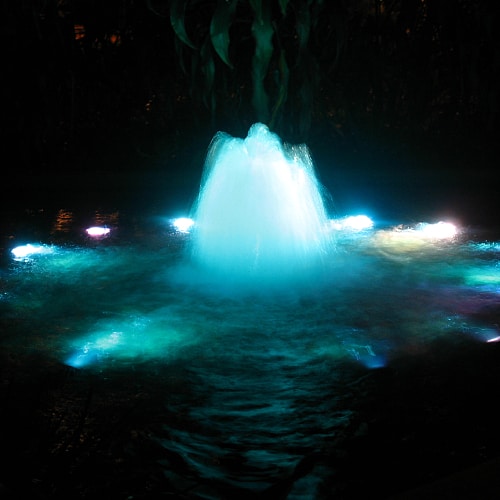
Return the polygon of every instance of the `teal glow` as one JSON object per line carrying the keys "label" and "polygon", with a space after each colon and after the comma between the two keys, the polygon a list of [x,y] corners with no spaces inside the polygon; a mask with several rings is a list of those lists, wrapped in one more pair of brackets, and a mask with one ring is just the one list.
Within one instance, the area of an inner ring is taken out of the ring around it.
{"label": "teal glow", "polygon": [[[300,364],[308,359],[351,360],[369,369],[390,365],[395,347],[405,350],[407,345],[421,345],[436,337],[460,334],[480,342],[495,343],[500,333],[497,325],[488,323],[488,313],[497,307],[499,290],[498,242],[472,242],[464,230],[449,238],[422,237],[415,226],[399,226],[377,229],[332,228],[332,222],[328,221],[329,230],[334,234],[335,243],[323,255],[324,261],[310,288],[293,287],[288,279],[277,273],[278,287],[274,294],[261,296],[260,290],[251,289],[249,294],[238,294],[237,282],[225,295],[216,288],[223,286],[199,273],[199,262],[185,259],[185,250],[192,251],[195,233],[163,232],[165,219],[158,220],[159,228],[151,228],[153,236],[146,245],[142,228],[136,240],[112,241],[105,245],[76,246],[28,245],[25,250],[37,251],[26,266],[27,253],[2,276],[0,295],[3,308],[9,318],[30,325],[27,332],[44,330],[43,348],[72,366],[82,368],[114,366],[170,359],[201,351],[204,358],[222,346],[234,355],[234,349],[254,349],[253,340],[266,347],[266,355]],[[20,335],[17,339],[24,345],[41,347]],[[352,328],[353,324],[365,322],[370,317],[369,328]],[[367,220],[349,215],[339,221]],[[248,279],[254,286],[260,282],[251,273]],[[223,271],[215,277],[229,278]]]}
{"label": "teal glow", "polygon": [[331,225],[333,229],[337,230],[350,231],[362,231],[372,229],[374,225],[374,223],[372,219],[365,215],[352,215],[339,219],[335,219],[331,221]]}
{"label": "teal glow", "polygon": [[[435,346],[463,346],[466,358],[472,343],[482,343],[481,351],[495,351],[493,344],[500,341],[498,265],[499,243],[472,242],[477,236],[443,222],[381,227],[366,216],[354,215],[332,220],[327,217],[321,190],[305,147],[287,148],[263,126],[255,126],[244,141],[219,134],[211,147],[195,219],[132,216],[113,225],[113,237],[102,242],[82,236],[82,227],[70,245],[38,246],[43,255],[19,254],[20,262],[7,261],[6,269],[0,269],[1,347],[7,353],[35,354],[79,370],[77,392],[90,381],[89,399],[96,380],[124,381],[123,392],[140,390],[139,398],[134,398],[134,410],[141,410],[142,396],[160,398],[161,443],[168,451],[164,462],[166,477],[183,491],[219,498],[209,487],[216,483],[262,492],[294,477],[319,452],[321,462],[332,457],[329,446],[336,446],[339,430],[358,428],[357,407],[345,403],[371,393],[369,387],[381,377],[396,382],[402,362],[430,361],[431,373],[442,355],[448,368],[448,350]],[[314,463],[302,496],[309,496],[313,482],[325,487]],[[299,498],[295,483],[291,496]],[[49,233],[47,240],[62,236]]]}
{"label": "teal glow", "polygon": [[150,361],[154,359],[168,359],[178,352],[180,345],[184,348],[189,345],[193,346],[197,341],[190,333],[190,329],[187,325],[180,331],[174,327],[175,319],[169,321],[164,317],[165,311],[156,311],[146,315],[118,316],[111,320],[101,321],[93,325],[94,332],[69,340],[64,348],[68,353],[65,363],[76,368],[91,367],[97,365],[122,364]]}
{"label": "teal glow", "polygon": [[176,230],[182,233],[189,233],[194,224],[194,220],[191,219],[186,217],[180,217],[175,219],[174,218],[173,223],[172,223]]}
{"label": "teal glow", "polygon": [[315,266],[320,266],[333,247],[321,187],[315,175],[312,161],[307,147],[303,145],[286,147],[265,125],[255,124],[250,129],[246,139],[235,138],[223,133],[217,134],[213,140],[208,153],[199,196],[194,208],[195,224],[190,252],[194,263],[199,266],[200,271],[215,277],[215,281],[237,281],[244,285],[279,285],[305,271],[309,274]]}
{"label": "teal glow", "polygon": [[350,355],[361,364],[367,368],[372,369],[381,368],[387,365],[386,350],[379,347],[377,348],[369,344],[362,345],[356,344],[346,343],[345,348]]}
{"label": "teal glow", "polygon": [[28,260],[35,256],[40,255],[45,255],[54,253],[55,247],[43,244],[33,244],[29,243],[24,245],[18,246],[12,249],[11,252],[15,260],[21,261],[24,260]]}
{"label": "teal glow", "polygon": [[493,287],[498,287],[500,292],[500,268],[497,266],[493,266],[491,267],[482,269],[480,268],[472,269],[466,273],[465,277],[465,281],[469,286],[483,285]]}

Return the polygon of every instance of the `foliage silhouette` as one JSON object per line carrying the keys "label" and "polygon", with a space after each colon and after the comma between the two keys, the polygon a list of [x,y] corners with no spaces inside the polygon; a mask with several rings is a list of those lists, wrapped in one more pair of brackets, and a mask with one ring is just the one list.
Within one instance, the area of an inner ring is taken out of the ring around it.
{"label": "foliage silhouette", "polygon": [[3,136],[7,152],[13,152],[22,166],[32,169],[67,167],[69,158],[85,165],[94,153],[104,158],[114,156],[117,164],[136,164],[139,157],[150,163],[162,155],[176,155],[178,139],[204,129],[204,137],[210,137],[221,128],[235,134],[245,133],[254,121],[264,121],[286,141],[343,145],[357,150],[411,143],[454,150],[474,143],[477,152],[496,143],[500,101],[500,44],[494,32],[498,17],[492,1],[454,0],[449,2],[402,0],[269,0],[110,0],[103,3],[96,0],[27,1],[1,4],[5,59],[1,90],[4,104]]}

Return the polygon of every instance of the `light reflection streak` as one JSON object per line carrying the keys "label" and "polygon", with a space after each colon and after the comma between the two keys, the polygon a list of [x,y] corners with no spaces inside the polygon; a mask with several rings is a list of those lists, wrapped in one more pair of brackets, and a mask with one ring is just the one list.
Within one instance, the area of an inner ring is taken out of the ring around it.
{"label": "light reflection streak", "polygon": [[52,234],[57,232],[66,233],[70,233],[71,229],[74,222],[74,213],[70,210],[64,209],[60,209],[57,213],[52,229]]}

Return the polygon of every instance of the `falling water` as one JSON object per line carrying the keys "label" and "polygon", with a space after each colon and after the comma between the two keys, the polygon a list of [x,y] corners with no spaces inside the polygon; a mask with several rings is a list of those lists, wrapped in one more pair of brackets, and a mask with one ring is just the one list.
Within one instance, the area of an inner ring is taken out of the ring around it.
{"label": "falling water", "polygon": [[194,207],[195,229],[190,250],[191,257],[201,271],[221,281],[230,281],[248,284],[282,284],[320,270],[332,245],[321,187],[316,177],[312,160],[307,147],[303,145],[293,146],[284,145],[278,136],[261,123],[256,123],[250,129],[246,139],[232,137],[225,133],[216,134],[209,149],[199,195]]}

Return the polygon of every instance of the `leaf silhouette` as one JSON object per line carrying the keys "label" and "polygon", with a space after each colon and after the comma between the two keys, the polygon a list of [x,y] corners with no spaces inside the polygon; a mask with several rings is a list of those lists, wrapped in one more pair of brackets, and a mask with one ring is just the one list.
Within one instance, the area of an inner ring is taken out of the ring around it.
{"label": "leaf silhouette", "polygon": [[266,123],[269,116],[269,98],[264,83],[272,56],[274,50],[272,40],[274,33],[274,29],[271,20],[271,8],[268,2],[264,2],[261,0],[249,0],[255,15],[252,27],[252,32],[255,42],[255,50],[252,62],[252,71],[253,93],[252,103],[257,114],[258,120]]}
{"label": "leaf silhouette", "polygon": [[229,30],[231,26],[235,10],[238,0],[218,0],[216,10],[212,18],[210,26],[210,35],[213,47],[224,63],[232,69],[233,66],[229,58],[228,52],[230,40],[229,34]]}
{"label": "leaf silhouette", "polygon": [[286,14],[287,7],[288,3],[288,0],[279,0],[279,3],[282,15],[285,16]]}
{"label": "leaf silhouette", "polygon": [[188,3],[183,0],[173,0],[171,5],[170,12],[170,21],[173,29],[177,37],[185,44],[193,49],[197,48],[195,46],[187,34],[185,27],[185,16],[186,4]]}

